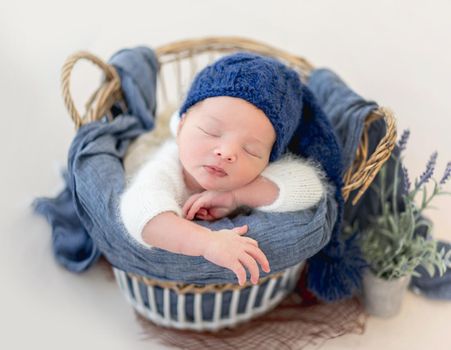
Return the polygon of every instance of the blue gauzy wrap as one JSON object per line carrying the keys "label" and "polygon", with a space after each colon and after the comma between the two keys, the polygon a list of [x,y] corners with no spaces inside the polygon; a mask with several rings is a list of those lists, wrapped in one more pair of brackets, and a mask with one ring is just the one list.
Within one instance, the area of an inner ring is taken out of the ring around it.
{"label": "blue gauzy wrap", "polygon": [[[154,52],[147,48],[139,48],[122,50],[114,55],[110,61],[120,75],[128,112],[120,111],[116,105],[113,109],[115,117],[110,123],[104,120],[83,125],[78,131],[70,147],[66,178],[67,188],[55,199],[44,198],[35,201],[35,210],[46,216],[53,228],[53,246],[56,259],[71,271],[83,271],[93,264],[101,253],[117,268],[130,272],[163,280],[170,280],[201,284],[236,282],[235,275],[230,271],[211,263],[203,258],[170,253],[158,248],[147,249],[135,241],[126,231],[120,219],[118,207],[119,199],[125,185],[125,179],[122,160],[131,140],[154,127],[156,77],[158,65]],[[343,242],[340,236],[344,205],[341,191],[344,169],[352,162],[361,137],[364,119],[371,110],[377,107],[374,103],[367,102],[354,93],[329,70],[317,70],[312,73],[307,87],[303,86],[303,113],[294,136],[288,147],[291,152],[314,159],[322,165],[334,192],[326,194],[317,207],[302,211],[286,213],[265,213],[257,211],[211,222],[196,222],[213,230],[244,225],[249,225],[248,236],[256,239],[269,260],[273,274],[308,258],[308,287],[322,300],[331,301],[349,297],[359,285],[362,264],[355,246],[351,240]]]}

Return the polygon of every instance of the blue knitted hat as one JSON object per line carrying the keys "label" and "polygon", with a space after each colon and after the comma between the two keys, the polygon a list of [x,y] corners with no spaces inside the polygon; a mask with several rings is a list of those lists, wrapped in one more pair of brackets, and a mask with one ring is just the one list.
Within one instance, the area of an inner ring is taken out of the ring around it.
{"label": "blue knitted hat", "polygon": [[244,99],[264,112],[274,127],[276,134],[276,139],[270,157],[270,162],[279,158],[285,151],[299,123],[303,110],[302,84],[297,73],[282,63],[272,58],[246,52],[239,52],[222,58],[200,71],[193,82],[180,111],[180,116],[198,102],[210,97],[227,96]]}

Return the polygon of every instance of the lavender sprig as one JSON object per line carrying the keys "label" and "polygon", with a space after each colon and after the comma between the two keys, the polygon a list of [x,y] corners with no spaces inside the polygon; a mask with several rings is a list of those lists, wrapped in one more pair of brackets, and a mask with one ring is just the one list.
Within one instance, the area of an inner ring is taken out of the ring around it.
{"label": "lavender sprig", "polygon": [[398,143],[399,152],[402,153],[406,148],[407,142],[409,138],[410,134],[410,130],[409,129],[405,129],[402,134]]}
{"label": "lavender sprig", "polygon": [[[393,157],[395,164],[393,183],[386,188],[389,183],[386,175],[387,165],[383,166],[380,172],[380,185],[377,190],[379,194],[381,213],[377,216],[371,218],[371,223],[362,238],[362,252],[371,269],[377,276],[390,279],[411,274],[416,276],[415,270],[418,265],[424,266],[432,277],[437,268],[441,276],[446,272],[446,266],[443,258],[444,254],[436,250],[436,243],[431,234],[431,223],[422,217],[422,212],[430,207],[431,201],[438,195],[451,193],[443,191],[441,186],[451,178],[451,162],[447,163],[442,179],[439,184],[433,177],[436,166],[438,153],[434,152],[427,162],[425,171],[412,184],[409,178],[408,170],[403,164],[403,155],[410,133],[406,129],[397,144],[399,155]],[[404,191],[401,195],[404,206],[398,209],[398,190]],[[417,235],[416,230],[420,227],[425,227],[425,238],[421,235]],[[434,182],[433,190],[428,193],[426,183],[430,182]],[[421,202],[416,201],[419,191],[422,196]],[[385,199],[392,197],[391,204]],[[403,183],[400,189],[399,179]]]}
{"label": "lavender sprig", "polygon": [[404,181],[404,193],[407,194],[409,193],[411,185],[411,183],[408,172],[407,168],[403,165],[402,168],[403,177]]}
{"label": "lavender sprig", "polygon": [[449,178],[451,174],[451,161],[449,162],[448,162],[443,176],[439,183],[440,185],[444,185],[446,183]]}
{"label": "lavender sprig", "polygon": [[419,180],[416,184],[415,188],[418,189],[424,184],[425,184],[429,181],[432,176],[434,172],[435,167],[438,153],[434,152],[427,163],[425,171],[420,176]]}

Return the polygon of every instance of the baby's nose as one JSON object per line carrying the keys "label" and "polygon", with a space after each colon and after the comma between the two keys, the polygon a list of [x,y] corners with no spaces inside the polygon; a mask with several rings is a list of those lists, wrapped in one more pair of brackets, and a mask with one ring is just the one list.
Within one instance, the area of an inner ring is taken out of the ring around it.
{"label": "baby's nose", "polygon": [[217,156],[229,162],[235,162],[236,159],[236,155],[231,152],[229,152],[222,150],[216,150],[215,153]]}

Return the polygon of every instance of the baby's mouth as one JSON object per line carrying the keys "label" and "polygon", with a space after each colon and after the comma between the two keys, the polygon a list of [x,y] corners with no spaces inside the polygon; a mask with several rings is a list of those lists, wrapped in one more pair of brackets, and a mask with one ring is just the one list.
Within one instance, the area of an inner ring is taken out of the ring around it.
{"label": "baby's mouth", "polygon": [[204,168],[208,173],[215,176],[222,177],[226,176],[228,174],[222,168],[214,166],[205,165]]}

